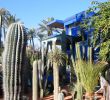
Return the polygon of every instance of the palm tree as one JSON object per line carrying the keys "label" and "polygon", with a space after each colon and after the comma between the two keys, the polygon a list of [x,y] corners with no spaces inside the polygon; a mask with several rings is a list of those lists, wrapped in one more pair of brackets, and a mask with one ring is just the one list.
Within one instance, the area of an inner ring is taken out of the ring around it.
{"label": "palm tree", "polygon": [[[7,27],[8,28],[11,23],[18,22],[20,20],[15,18],[17,17],[12,15],[11,15],[9,11],[4,8],[1,8],[0,11],[0,44],[1,42],[1,38],[4,33],[4,39],[5,41],[6,32]],[[3,33],[2,34],[2,32],[3,32]]]}
{"label": "palm tree", "polygon": [[7,17],[8,22],[7,25],[8,26],[13,23],[18,22],[21,20],[18,18],[16,18],[16,15],[11,15]]}
{"label": "palm tree", "polygon": [[49,53],[48,54],[48,59],[53,63],[53,67],[54,79],[54,100],[57,100],[58,98],[59,84],[59,66],[62,65],[63,65],[63,60],[64,60],[68,57],[66,57],[65,53],[64,53],[60,50],[57,48],[56,47],[54,42],[53,47],[53,51]]}
{"label": "palm tree", "polygon": [[0,49],[2,44],[1,43],[2,31],[2,29],[6,27],[8,22],[7,18],[9,17],[7,16],[11,16],[10,15],[9,11],[3,8],[0,8]]}
{"label": "palm tree", "polygon": [[34,39],[36,36],[36,32],[34,28],[30,29],[29,28],[28,35],[28,40],[30,40],[30,45],[32,42],[33,49],[34,47]]}
{"label": "palm tree", "polygon": [[9,26],[11,24],[19,21],[21,20],[15,17],[17,16],[13,15],[9,14],[11,15],[7,16],[7,24],[4,28],[3,26],[4,39],[5,41],[6,34],[6,30]]}
{"label": "palm tree", "polygon": [[61,33],[61,31],[60,30],[56,28],[52,28],[48,27],[48,25],[47,24],[55,19],[52,17],[51,18],[47,18],[47,20],[41,20],[43,21],[39,24],[39,28],[38,29],[40,33],[45,33],[49,35],[51,35],[53,31],[58,32],[56,33]]}
{"label": "palm tree", "polygon": [[40,51],[41,53],[42,41],[46,36],[47,38],[47,35],[42,33],[38,30],[36,30],[36,36],[40,43]]}

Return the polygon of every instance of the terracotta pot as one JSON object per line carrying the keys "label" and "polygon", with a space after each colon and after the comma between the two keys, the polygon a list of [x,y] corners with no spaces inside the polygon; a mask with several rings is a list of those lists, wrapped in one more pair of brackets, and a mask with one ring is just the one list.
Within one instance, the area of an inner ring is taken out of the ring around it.
{"label": "terracotta pot", "polygon": [[94,93],[92,93],[86,92],[85,96],[85,100],[89,100],[87,99],[92,100],[93,100]]}

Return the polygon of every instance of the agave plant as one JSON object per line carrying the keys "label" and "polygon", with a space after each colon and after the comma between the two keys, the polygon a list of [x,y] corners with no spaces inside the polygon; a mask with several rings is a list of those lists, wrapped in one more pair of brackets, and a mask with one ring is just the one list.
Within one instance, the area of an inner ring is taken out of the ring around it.
{"label": "agave plant", "polygon": [[58,98],[59,82],[59,66],[62,65],[63,65],[63,59],[66,59],[67,58],[65,54],[66,53],[63,53],[60,49],[56,48],[55,44],[53,44],[53,51],[49,53],[48,54],[48,59],[53,63],[53,67],[54,79],[54,100],[57,100]]}

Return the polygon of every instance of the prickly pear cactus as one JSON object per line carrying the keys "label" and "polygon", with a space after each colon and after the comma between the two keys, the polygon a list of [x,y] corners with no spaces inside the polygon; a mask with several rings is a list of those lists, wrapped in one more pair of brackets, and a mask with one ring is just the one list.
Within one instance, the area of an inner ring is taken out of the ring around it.
{"label": "prickly pear cactus", "polygon": [[3,55],[3,82],[4,96],[4,100],[21,100],[21,92],[22,86],[21,88],[22,80],[22,75],[24,60],[25,55],[26,39],[25,29],[23,25],[19,23],[14,23],[10,25],[7,31],[6,39],[5,43],[5,47]]}

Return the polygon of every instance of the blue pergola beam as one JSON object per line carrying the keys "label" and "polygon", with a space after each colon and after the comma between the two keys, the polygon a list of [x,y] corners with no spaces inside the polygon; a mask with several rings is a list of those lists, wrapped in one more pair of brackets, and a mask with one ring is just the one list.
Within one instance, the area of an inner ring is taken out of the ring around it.
{"label": "blue pergola beam", "polygon": [[64,24],[65,26],[68,25],[78,22],[80,22],[84,16],[85,15],[85,11],[83,11],[70,17],[64,20]]}

